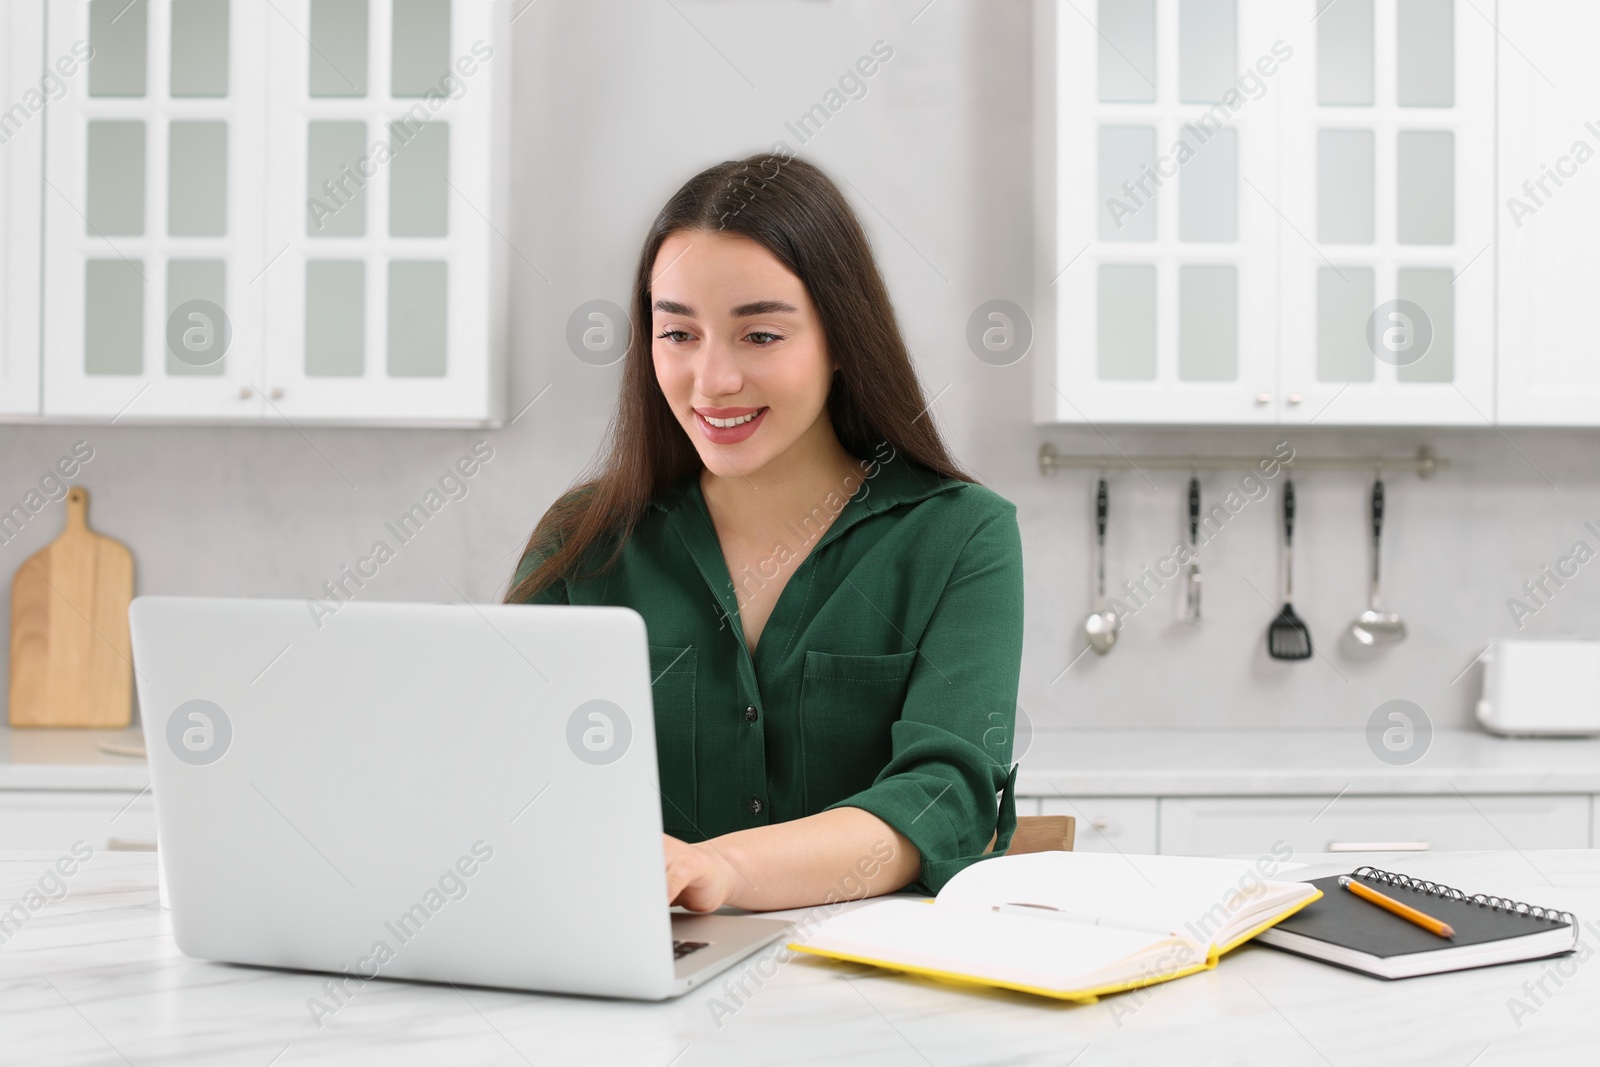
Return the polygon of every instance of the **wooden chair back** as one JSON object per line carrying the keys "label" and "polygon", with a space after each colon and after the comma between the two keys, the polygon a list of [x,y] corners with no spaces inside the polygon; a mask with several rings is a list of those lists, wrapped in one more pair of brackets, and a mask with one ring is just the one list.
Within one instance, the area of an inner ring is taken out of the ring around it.
{"label": "wooden chair back", "polygon": [[[1019,817],[1006,855],[1024,854],[1047,851],[1071,851],[1074,845],[1075,833],[1075,817],[1062,815]],[[986,852],[992,850],[996,838],[992,837]]]}

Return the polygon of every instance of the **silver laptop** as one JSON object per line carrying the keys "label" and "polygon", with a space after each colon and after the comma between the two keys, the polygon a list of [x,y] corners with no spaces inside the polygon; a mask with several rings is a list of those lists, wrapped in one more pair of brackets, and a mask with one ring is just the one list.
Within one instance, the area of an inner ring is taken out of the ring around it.
{"label": "silver laptop", "polygon": [[380,603],[140,596],[130,605],[133,657],[158,821],[158,840],[178,948],[196,958],[336,973],[324,1004],[331,1013],[371,978],[397,978],[659,1000],[686,992],[781,936],[790,924],[751,916],[675,914],[667,905],[646,628],[637,612],[614,607]]}

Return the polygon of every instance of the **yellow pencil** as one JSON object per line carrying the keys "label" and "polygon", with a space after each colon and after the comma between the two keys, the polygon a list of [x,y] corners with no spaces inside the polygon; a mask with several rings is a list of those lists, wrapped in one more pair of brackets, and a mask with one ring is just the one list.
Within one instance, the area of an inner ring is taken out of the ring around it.
{"label": "yellow pencil", "polygon": [[1389,911],[1441,937],[1453,938],[1454,932],[1451,926],[1401,902],[1393,899],[1347,876],[1340,876],[1339,884],[1356,895]]}

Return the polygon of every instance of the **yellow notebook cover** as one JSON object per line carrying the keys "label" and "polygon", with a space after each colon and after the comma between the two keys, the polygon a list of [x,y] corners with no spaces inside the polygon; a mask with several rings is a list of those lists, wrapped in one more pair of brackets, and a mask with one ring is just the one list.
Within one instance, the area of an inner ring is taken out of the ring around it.
{"label": "yellow notebook cover", "polygon": [[[924,976],[959,985],[1004,988],[1056,999],[1090,1004],[1102,995],[1140,988],[1214,968],[1221,956],[1323,896],[1309,883],[1267,880],[1243,861],[1057,852],[986,860],[956,875],[935,900],[885,899],[828,920],[806,940],[788,943],[790,950]],[[1070,987],[1042,983],[1043,970],[1059,963],[1069,968],[1081,963],[1084,976],[1113,976]],[[1181,961],[1202,951],[1205,957],[1187,965]]]}

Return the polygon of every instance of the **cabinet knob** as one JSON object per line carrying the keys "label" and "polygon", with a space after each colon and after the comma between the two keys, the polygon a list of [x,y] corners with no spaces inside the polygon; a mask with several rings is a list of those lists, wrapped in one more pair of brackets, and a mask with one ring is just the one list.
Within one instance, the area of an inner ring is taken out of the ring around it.
{"label": "cabinet knob", "polygon": [[1255,398],[1255,403],[1264,405],[1271,401],[1271,394],[1267,392],[1259,392]]}
{"label": "cabinet knob", "polygon": [[1305,399],[1302,393],[1290,393],[1286,398],[1289,404],[1294,405],[1300,404]]}
{"label": "cabinet knob", "polygon": [[284,398],[284,389],[281,387],[274,387],[271,391],[271,398],[276,400]]}
{"label": "cabinet knob", "polygon": [[252,388],[248,385],[240,386],[239,395],[239,399],[249,399],[253,394]]}
{"label": "cabinet knob", "polygon": [[1109,820],[1104,817],[1095,817],[1090,820],[1090,826],[1097,831],[1105,831],[1109,825]]}

